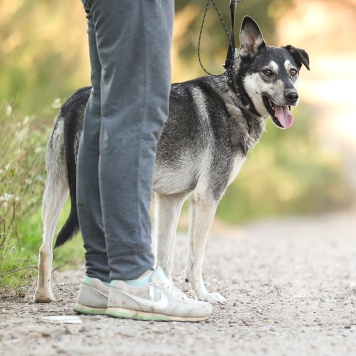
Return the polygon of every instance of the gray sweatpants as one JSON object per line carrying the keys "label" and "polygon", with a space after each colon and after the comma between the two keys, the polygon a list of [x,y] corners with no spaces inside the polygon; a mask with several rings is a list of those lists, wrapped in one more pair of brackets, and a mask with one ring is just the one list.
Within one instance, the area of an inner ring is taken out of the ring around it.
{"label": "gray sweatpants", "polygon": [[79,147],[77,179],[77,204],[80,226],[84,241],[87,275],[105,281],[117,279],[135,279],[147,270],[153,268],[154,258],[151,249],[151,227],[149,211],[150,207],[156,147],[157,142],[168,113],[168,103],[171,77],[170,68],[170,58],[174,9],[174,0],[82,0],[87,14],[90,58],[91,64],[91,79],[93,88],[85,111],[84,128]]}

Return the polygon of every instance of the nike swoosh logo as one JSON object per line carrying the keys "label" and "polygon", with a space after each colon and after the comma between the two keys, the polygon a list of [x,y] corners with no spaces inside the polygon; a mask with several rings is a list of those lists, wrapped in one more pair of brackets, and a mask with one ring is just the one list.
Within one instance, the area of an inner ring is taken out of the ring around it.
{"label": "nike swoosh logo", "polygon": [[164,309],[168,306],[169,302],[168,298],[163,294],[160,294],[160,300],[156,301],[154,301],[134,296],[121,290],[120,292],[138,303],[154,309]]}

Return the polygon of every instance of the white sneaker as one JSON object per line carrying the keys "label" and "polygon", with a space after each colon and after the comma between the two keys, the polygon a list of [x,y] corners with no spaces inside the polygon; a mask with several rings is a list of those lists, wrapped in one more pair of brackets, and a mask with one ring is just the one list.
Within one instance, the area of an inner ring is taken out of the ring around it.
{"label": "white sneaker", "polygon": [[100,279],[92,278],[86,276],[83,281],[77,297],[77,301],[73,308],[74,311],[81,314],[98,315],[105,315],[108,300],[109,292],[109,287],[99,280]]}
{"label": "white sneaker", "polygon": [[153,273],[150,281],[146,286],[140,287],[135,287],[131,286],[124,281],[117,280],[111,281],[108,304],[106,311],[106,315],[114,317],[144,320],[171,321],[200,321],[208,319],[212,313],[212,307],[210,303],[190,299],[167,279],[162,269],[159,266]]}

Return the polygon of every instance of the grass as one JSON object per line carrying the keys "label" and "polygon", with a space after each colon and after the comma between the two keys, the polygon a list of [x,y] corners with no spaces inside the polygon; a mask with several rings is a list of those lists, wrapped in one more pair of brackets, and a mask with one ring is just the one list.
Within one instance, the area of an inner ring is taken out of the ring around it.
{"label": "grass", "polygon": [[[24,287],[28,286],[30,281],[37,276],[38,251],[42,241],[42,233],[41,210],[39,207],[34,214],[23,220],[18,219],[17,230],[20,241],[14,241],[8,244],[5,250],[0,270],[0,274],[7,273],[0,284],[0,292],[10,288],[15,291],[20,297]],[[75,268],[79,263],[84,263],[84,249],[81,235],[79,233],[71,242],[66,244],[60,248],[54,250],[53,269],[58,269],[63,270]],[[56,234],[58,233],[60,228],[64,223],[69,213],[70,206],[68,201],[63,210],[58,223]],[[14,274],[9,272],[18,270]]]}
{"label": "grass", "polygon": [[6,274],[10,271],[22,268],[33,263],[33,257],[28,252],[27,245],[19,231],[19,222],[24,221],[33,215],[34,208],[38,207],[41,188],[44,183],[44,167],[43,158],[45,143],[45,130],[41,129],[32,130],[30,117],[19,118],[14,114],[11,105],[4,105],[1,107],[0,122],[2,128],[0,136],[4,152],[0,159],[0,206],[1,210],[0,217],[0,276],[0,291],[9,286],[16,289],[34,273],[34,269],[25,269],[15,275]]}
{"label": "grass", "polygon": [[[37,274],[36,268],[38,252],[42,239],[41,203],[45,180],[45,147],[51,128],[47,121],[54,119],[55,111],[51,110],[46,113],[47,119],[39,118],[21,117],[13,111],[11,105],[7,104],[0,107],[0,123],[2,127],[0,134],[0,139],[2,143],[3,153],[0,157],[0,293],[11,290],[20,295],[24,289]],[[54,267],[71,266],[83,260],[83,252],[81,240],[77,238],[75,242],[55,252],[55,262]],[[66,217],[67,207],[61,217],[62,224]]]}

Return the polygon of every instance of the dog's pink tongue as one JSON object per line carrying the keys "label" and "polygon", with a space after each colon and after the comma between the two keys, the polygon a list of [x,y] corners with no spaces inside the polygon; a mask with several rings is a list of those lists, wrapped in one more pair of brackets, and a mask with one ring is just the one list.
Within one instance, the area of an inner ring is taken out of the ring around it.
{"label": "dog's pink tongue", "polygon": [[284,128],[288,128],[292,126],[294,121],[294,117],[293,116],[289,110],[288,106],[281,106],[275,105],[275,115],[278,120],[280,123]]}

